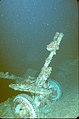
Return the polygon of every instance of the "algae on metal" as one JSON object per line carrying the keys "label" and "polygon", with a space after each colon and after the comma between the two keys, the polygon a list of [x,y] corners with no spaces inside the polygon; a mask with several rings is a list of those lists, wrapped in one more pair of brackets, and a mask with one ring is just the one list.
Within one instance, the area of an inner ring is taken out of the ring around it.
{"label": "algae on metal", "polygon": [[[41,71],[37,77],[34,77],[34,76],[36,73],[36,71],[30,70],[31,71],[29,74],[29,71],[27,72],[26,73],[24,76],[20,77],[16,76],[12,74],[13,75],[9,75],[9,72],[0,72],[0,78],[12,79],[13,81],[13,79],[17,82],[13,84],[8,85],[10,86],[9,87],[15,90],[23,91],[26,92],[30,92],[31,95],[30,96],[25,94],[20,94],[15,97],[12,102],[12,108],[13,106],[12,110],[14,114],[14,117],[23,118],[36,118],[41,117],[41,115],[40,110],[47,105],[50,105],[48,104],[52,101],[55,101],[59,99],[61,95],[61,90],[59,84],[55,81],[49,80],[50,75],[52,71],[52,67],[49,66],[49,65],[52,60],[54,55],[56,55],[56,50],[59,50],[59,46],[62,39],[64,35],[63,33],[56,32],[55,36],[54,37],[52,42],[48,45],[47,44],[47,49],[50,53],[48,57],[46,59],[44,65],[41,69]],[[46,107],[47,108],[43,110],[45,111],[43,112],[48,113],[50,112],[50,109]],[[43,106],[43,107],[40,106],[44,105]]]}

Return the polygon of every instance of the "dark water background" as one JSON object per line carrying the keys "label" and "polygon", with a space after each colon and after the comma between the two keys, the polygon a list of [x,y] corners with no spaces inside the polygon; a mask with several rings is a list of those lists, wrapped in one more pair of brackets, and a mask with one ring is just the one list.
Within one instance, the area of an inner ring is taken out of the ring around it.
{"label": "dark water background", "polygon": [[[28,68],[33,68],[39,71],[43,65],[46,58],[49,54],[49,53],[46,49],[46,45],[49,44],[53,37],[56,31],[64,33],[64,37],[61,43],[59,52],[57,50],[57,54],[54,58],[51,64],[52,68],[53,66],[53,71],[51,75],[51,78],[57,80],[64,88],[67,83],[66,81],[68,80],[68,85],[73,84],[75,81],[75,87],[77,87],[77,68],[78,67],[74,68],[74,77],[69,83],[69,79],[66,78],[65,73],[68,74],[71,70],[71,76],[73,73],[73,67],[71,67],[70,63],[72,64],[77,62],[78,60],[77,54],[78,46],[78,10],[77,1],[75,0],[0,0],[0,71],[7,72],[5,71],[10,72],[17,75],[21,75],[25,73]],[[8,98],[13,96],[14,95],[18,94],[18,91],[15,92],[14,90],[8,88],[9,83],[13,82],[12,81],[3,79],[0,79],[0,102],[7,100]],[[68,93],[67,86],[66,88],[66,89]],[[64,69],[64,74],[63,72]]]}

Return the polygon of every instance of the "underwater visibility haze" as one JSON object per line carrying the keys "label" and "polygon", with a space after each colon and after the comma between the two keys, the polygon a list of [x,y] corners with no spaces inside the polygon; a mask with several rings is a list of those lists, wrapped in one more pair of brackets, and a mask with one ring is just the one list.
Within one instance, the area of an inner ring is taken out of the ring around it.
{"label": "underwater visibility haze", "polygon": [[[31,110],[29,115],[36,117],[40,114],[42,114],[38,117],[48,118],[46,117],[55,118],[69,118],[73,117],[74,118],[78,116],[78,4],[76,0],[0,0],[0,72],[4,72],[3,74],[5,77],[5,72],[7,72],[6,75],[16,76],[18,76],[14,78],[17,79],[17,77],[21,77],[21,82],[17,80],[16,84],[20,85],[21,83],[23,84],[27,75],[31,75],[30,80],[31,78],[32,81],[34,76],[38,77],[47,76],[42,78],[46,80],[49,77],[50,80],[49,80],[48,84],[45,85],[44,86],[41,77],[39,83],[37,82],[36,84],[38,84],[47,88],[49,87],[50,93],[51,91],[51,87],[55,89],[56,88],[59,92],[57,93],[62,95],[53,99],[59,98],[57,99],[59,100],[51,100],[47,98],[43,104],[41,105],[39,109],[36,108],[39,107],[39,100],[38,102],[38,106],[36,107],[37,106],[32,107],[31,105],[33,100],[29,97],[25,95],[25,94],[32,95],[28,92],[24,92],[20,90],[12,90],[16,87],[14,87],[11,89],[8,84],[15,83],[15,81],[7,78],[0,77],[0,113],[1,117],[14,117],[13,112],[12,113],[13,108],[11,108],[13,104],[13,99],[14,97],[15,109],[16,114],[17,112],[17,117],[19,117],[18,114],[20,110],[20,108],[27,110],[29,110],[29,106],[27,109],[26,106],[26,101],[28,105],[30,105]],[[48,55],[53,56],[53,55],[54,54],[50,55],[54,50],[57,50],[55,56],[54,56],[52,62],[49,57],[50,62],[50,66],[52,67],[52,71],[51,73],[51,68],[47,68],[47,70],[45,66],[45,71],[49,72],[46,76],[46,72],[40,73],[43,69],[41,68],[43,67],[47,57],[50,56]],[[50,44],[48,49],[47,45],[51,43],[52,39],[53,41],[54,39],[52,47],[54,47],[54,49],[50,51],[50,49],[51,45]],[[25,105],[23,108],[19,105],[17,100],[22,101],[20,102],[24,104],[21,106]],[[22,116],[26,118],[26,112],[20,112],[24,114],[20,116]],[[10,114],[6,113],[8,108],[9,106]],[[39,90],[37,87],[37,94],[39,91],[40,87],[39,85]],[[62,39],[60,44],[58,39]],[[37,102],[37,98],[33,99]],[[19,94],[24,94],[24,95],[17,95]],[[39,110],[41,110],[36,112],[35,110]],[[34,81],[31,83],[36,83]],[[59,47],[59,51],[57,48]],[[20,100],[20,96],[22,100]],[[10,87],[15,86],[13,85]],[[24,101],[25,100],[25,102],[21,102]],[[27,87],[29,86],[28,84]],[[3,111],[4,113],[1,112]]]}

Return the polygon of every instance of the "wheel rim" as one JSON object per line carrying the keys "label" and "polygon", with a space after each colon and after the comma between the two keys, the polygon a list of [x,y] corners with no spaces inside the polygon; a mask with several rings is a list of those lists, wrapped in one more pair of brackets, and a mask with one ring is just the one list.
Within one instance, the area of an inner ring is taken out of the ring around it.
{"label": "wheel rim", "polygon": [[50,91],[50,96],[52,100],[57,100],[61,97],[61,93],[60,84],[59,86],[58,82],[54,81],[49,81],[48,83]]}
{"label": "wheel rim", "polygon": [[34,109],[32,105],[29,101],[29,100],[24,97],[20,96],[16,96],[14,100],[14,112],[17,118],[36,118],[37,117]]}

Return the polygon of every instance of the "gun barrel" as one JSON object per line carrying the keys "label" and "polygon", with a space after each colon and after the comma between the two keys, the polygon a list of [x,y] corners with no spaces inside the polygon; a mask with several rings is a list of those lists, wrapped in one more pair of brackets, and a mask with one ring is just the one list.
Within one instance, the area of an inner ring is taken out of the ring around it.
{"label": "gun barrel", "polygon": [[44,86],[43,85],[48,78],[49,78],[50,74],[51,74],[52,68],[49,67],[49,65],[54,55],[56,55],[56,50],[60,49],[59,48],[59,45],[64,35],[63,33],[56,32],[55,36],[54,37],[52,42],[48,45],[47,46],[47,50],[50,51],[51,51],[49,55],[46,59],[43,67],[42,68],[40,73],[37,78],[36,84],[40,86]]}

